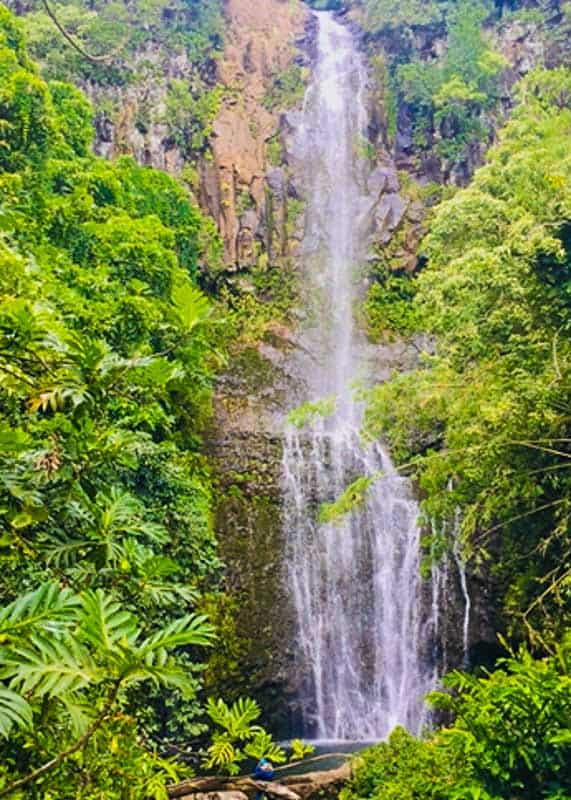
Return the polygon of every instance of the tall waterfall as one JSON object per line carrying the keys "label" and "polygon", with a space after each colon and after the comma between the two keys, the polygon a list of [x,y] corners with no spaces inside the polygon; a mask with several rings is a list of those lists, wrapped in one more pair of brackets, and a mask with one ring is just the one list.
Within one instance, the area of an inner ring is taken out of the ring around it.
{"label": "tall waterfall", "polygon": [[[359,266],[364,260],[369,223],[374,201],[366,190],[369,167],[363,155],[367,117],[365,106],[366,70],[350,31],[330,14],[320,13],[317,62],[296,135],[295,154],[306,186],[306,231],[303,244],[305,315],[302,336],[308,357],[302,370],[308,401],[335,397],[336,413],[326,417],[316,415],[302,430],[288,429],[284,455],[285,521],[288,544],[288,580],[296,612],[298,672],[304,676],[303,701],[305,734],[322,739],[370,740],[385,737],[397,723],[417,732],[422,720],[423,696],[431,680],[430,669],[422,667],[422,629],[420,599],[418,510],[408,482],[397,474],[381,445],[364,445],[359,438],[362,409],[354,399],[354,384],[370,376],[370,350],[353,321],[359,293]],[[332,525],[318,522],[320,504],[335,498],[356,476],[371,475],[383,469],[385,477],[371,486],[366,504]]]}

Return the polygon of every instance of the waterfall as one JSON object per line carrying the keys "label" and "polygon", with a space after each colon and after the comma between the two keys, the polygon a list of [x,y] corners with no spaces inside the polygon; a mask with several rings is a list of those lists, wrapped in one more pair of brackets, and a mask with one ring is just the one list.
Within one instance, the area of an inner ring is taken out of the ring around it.
{"label": "waterfall", "polygon": [[[288,427],[284,451],[285,529],[289,548],[287,581],[295,608],[297,623],[297,672],[303,676],[302,695],[304,734],[323,739],[370,740],[384,738],[397,723],[417,732],[423,720],[423,694],[431,687],[432,671],[423,661],[418,511],[409,483],[394,470],[387,452],[377,443],[365,445],[359,437],[362,409],[354,397],[354,384],[375,376],[370,363],[372,353],[354,322],[354,309],[359,297],[359,267],[365,260],[370,216],[375,200],[366,189],[369,166],[363,155],[367,117],[365,105],[366,69],[349,29],[327,13],[319,14],[317,63],[296,134],[294,151],[306,190],[305,236],[301,251],[304,270],[304,322],[301,336],[306,357],[302,371],[308,401],[335,398],[335,413],[325,417],[316,414],[302,430]],[[354,509],[338,523],[319,523],[319,505],[336,498],[355,477],[376,475],[381,469],[385,477],[372,483],[364,506]]]}
{"label": "waterfall", "polygon": [[471,599],[468,588],[465,560],[461,550],[460,531],[460,525],[461,521],[460,510],[456,509],[454,522],[453,535],[453,553],[458,572],[464,608],[463,624],[462,633],[463,654],[462,667],[469,670],[470,665],[469,642],[469,633],[471,610]]}

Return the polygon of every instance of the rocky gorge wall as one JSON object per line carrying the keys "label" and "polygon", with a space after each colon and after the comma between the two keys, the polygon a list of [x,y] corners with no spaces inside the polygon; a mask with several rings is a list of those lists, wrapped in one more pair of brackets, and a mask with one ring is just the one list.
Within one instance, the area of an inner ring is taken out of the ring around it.
{"label": "rocky gorge wall", "polygon": [[[220,612],[228,649],[213,656],[208,673],[209,689],[230,699],[240,694],[257,696],[275,733],[288,734],[297,724],[294,623],[283,572],[284,532],[281,482],[283,427],[286,414],[302,394],[297,365],[306,354],[297,330],[304,311],[295,296],[299,244],[303,236],[303,181],[292,158],[291,139],[307,75],[312,66],[315,28],[309,8],[298,0],[224,0],[225,39],[223,52],[208,64],[210,84],[222,87],[221,106],[208,133],[208,146],[189,157],[183,143],[173,140],[166,118],[168,80],[195,81],[193,65],[183,53],[166,54],[150,43],[134,53],[132,67],[142,78],[130,85],[103,89],[80,83],[98,104],[111,99],[120,109],[113,119],[103,113],[96,117],[96,152],[111,158],[130,153],[140,162],[182,177],[220,232],[224,247],[222,263],[204,279],[263,305],[270,300],[257,289],[253,276],[273,274],[279,283],[293,283],[292,300],[288,313],[265,326],[259,337],[239,343],[217,385],[214,418],[205,446],[211,459],[216,487],[215,525],[225,569],[226,613]],[[368,188],[375,200],[371,224],[369,263],[364,268],[363,291],[377,262],[390,270],[413,272],[418,266],[418,246],[425,229],[426,197],[421,190],[431,182],[464,184],[483,157],[489,141],[467,153],[463,162],[450,169],[431,155],[417,152],[406,106],[399,110],[394,140],[390,135],[383,93],[372,65],[369,97],[370,141],[363,143],[374,162]],[[503,78],[503,112],[508,114],[514,82],[538,63],[559,60],[558,44],[547,44],[538,23],[513,21],[494,32],[498,48],[510,65]],[[493,583],[487,573],[472,571],[467,575],[471,607],[467,644],[472,660],[482,660],[491,652],[500,621],[494,617]],[[457,570],[452,563],[441,614],[442,649],[430,656],[450,667],[463,663],[464,594]],[[379,382],[412,365],[418,352],[414,342],[380,341],[376,351],[374,377]],[[370,55],[399,47],[398,42],[363,35],[356,15],[346,20]],[[447,44],[441,31],[431,35],[419,32],[413,47],[431,57],[441,53]],[[501,123],[499,119],[487,121],[492,131]],[[192,161],[192,178],[184,173]]]}
{"label": "rocky gorge wall", "polygon": [[[304,358],[305,342],[299,338],[298,325],[304,312],[294,304],[287,322],[272,326],[259,341],[244,348],[220,382],[217,394],[215,423],[209,445],[220,487],[216,521],[222,556],[227,565],[226,588],[235,599],[234,632],[241,645],[242,678],[225,687],[236,694],[255,694],[266,710],[268,723],[279,733],[290,735],[300,720],[296,695],[303,678],[295,673],[295,627],[284,575],[283,495],[280,482],[284,417],[303,393],[298,383],[299,361]],[[495,131],[510,110],[514,83],[536,65],[559,57],[536,22],[512,20],[490,34],[509,65],[502,77],[503,106],[498,118],[488,120],[491,139],[472,151],[452,170],[417,151],[407,132],[406,109],[399,118],[395,140],[391,144],[373,67],[368,100],[370,125],[368,150],[373,163],[369,179],[369,192],[376,198],[371,223],[369,262],[363,273],[363,292],[375,265],[405,273],[416,270],[430,195],[423,190],[433,182],[464,184],[482,160]],[[298,117],[294,107],[279,116],[277,129],[281,147],[279,162],[266,166],[265,175],[250,170],[245,183],[241,178],[231,186],[222,155],[218,163],[232,204],[242,188],[255,195],[252,209],[226,220],[215,189],[207,192],[225,231],[227,265],[239,279],[253,263],[253,254],[261,252],[294,278],[301,266],[296,259],[303,225],[288,226],[287,204],[304,200],[303,178],[297,172],[290,139]],[[438,602],[438,632],[432,652],[425,654],[440,672],[462,665],[492,664],[499,654],[496,635],[503,625],[493,598],[499,595],[492,573],[486,565],[462,565],[461,554],[450,554],[447,561],[434,569],[434,576],[440,583],[436,595],[427,588],[426,607]],[[419,343],[378,341],[374,379],[379,382],[415,364]],[[314,33],[310,17],[304,15],[304,33],[296,32],[293,60],[311,67]],[[384,46],[364,36],[354,18],[345,17],[364,48]],[[229,137],[229,120],[217,128],[221,138],[213,144],[224,153],[223,138]],[[446,48],[445,39],[435,40],[429,45],[437,51]],[[224,663],[220,662],[214,680],[223,683]],[[218,187],[214,166],[204,177]],[[269,125],[259,129],[272,133]]]}

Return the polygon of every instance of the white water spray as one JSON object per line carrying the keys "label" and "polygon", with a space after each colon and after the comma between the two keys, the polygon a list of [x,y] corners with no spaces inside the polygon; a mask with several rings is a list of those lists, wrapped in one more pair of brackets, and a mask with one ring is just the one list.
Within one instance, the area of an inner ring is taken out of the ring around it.
{"label": "white water spray", "polygon": [[[323,739],[366,740],[384,738],[397,723],[417,732],[423,720],[423,695],[431,686],[431,669],[422,664],[421,585],[419,574],[419,545],[418,510],[408,482],[396,473],[386,452],[378,445],[364,446],[359,437],[362,410],[353,398],[351,383],[369,377],[368,347],[353,323],[354,307],[359,295],[357,270],[365,255],[369,221],[375,199],[366,190],[368,166],[362,154],[367,116],[364,101],[367,73],[350,31],[329,14],[319,14],[318,59],[313,81],[307,92],[302,121],[297,132],[295,152],[303,173],[307,196],[306,231],[302,252],[307,316],[302,339],[313,358],[306,362],[303,376],[309,401],[335,396],[335,415],[317,419],[300,431],[288,430],[284,454],[285,522],[289,546],[289,582],[296,611],[298,669],[303,676],[304,733]],[[356,476],[373,475],[381,469],[387,476],[371,485],[365,505],[348,513],[339,524],[322,524],[317,521],[320,503],[335,499]]]}
{"label": "white water spray", "polygon": [[471,599],[468,588],[468,584],[466,570],[466,562],[461,550],[460,531],[461,517],[459,508],[455,513],[453,533],[453,553],[458,572],[464,606],[463,625],[463,635],[462,639],[463,647],[463,657],[462,668],[469,669],[470,665],[469,642],[469,634],[471,611]]}

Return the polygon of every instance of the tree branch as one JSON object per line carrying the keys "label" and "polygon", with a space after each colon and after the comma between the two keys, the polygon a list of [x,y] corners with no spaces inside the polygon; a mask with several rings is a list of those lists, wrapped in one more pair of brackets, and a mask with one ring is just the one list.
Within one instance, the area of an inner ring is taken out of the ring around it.
{"label": "tree branch", "polygon": [[73,48],[81,55],[88,60],[94,63],[107,63],[117,56],[123,48],[128,40],[128,36],[125,36],[115,50],[108,54],[99,56],[93,55],[87,52],[77,41],[62,25],[59,21],[53,10],[49,4],[48,0],[42,0],[43,5],[49,17],[62,35]]}
{"label": "tree branch", "polygon": [[101,713],[80,738],[73,744],[54,758],[22,778],[10,784],[0,791],[0,798],[4,797],[27,785],[34,782],[39,778],[59,765],[71,755],[84,747],[92,736],[100,727],[107,717],[116,700],[121,685],[122,679],[118,679],[113,685],[110,693]]}

